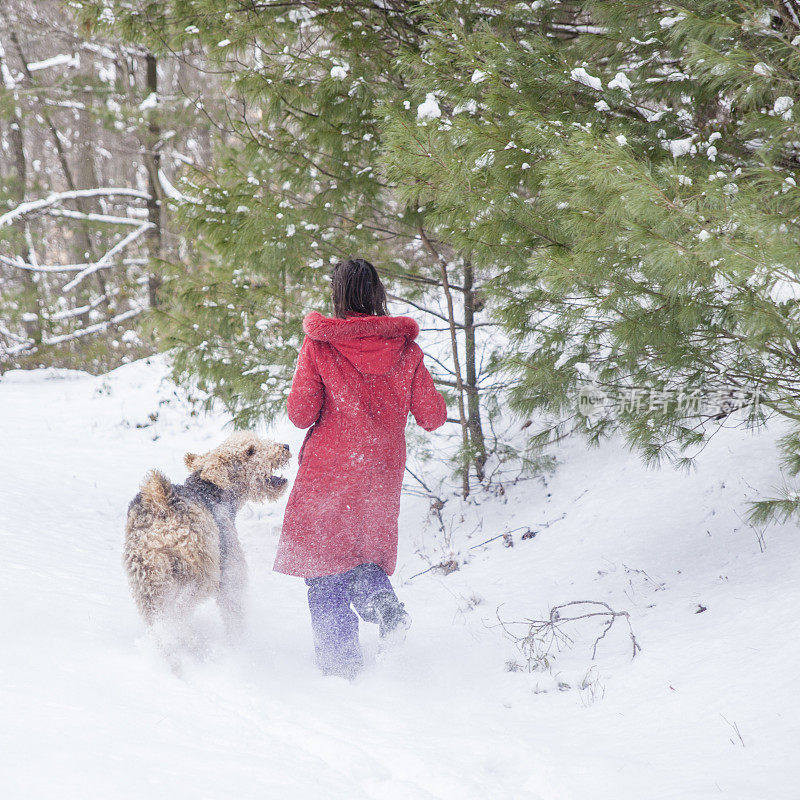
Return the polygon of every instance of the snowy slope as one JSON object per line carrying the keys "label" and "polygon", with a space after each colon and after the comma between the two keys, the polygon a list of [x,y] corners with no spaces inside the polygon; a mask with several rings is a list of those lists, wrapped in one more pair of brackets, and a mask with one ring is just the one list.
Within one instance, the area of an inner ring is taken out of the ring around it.
{"label": "snowy slope", "polygon": [[[773,431],[756,436],[724,429],[701,455],[696,473],[649,472],[617,444],[590,451],[574,441],[556,453],[561,463],[552,477],[509,485],[505,494],[462,507],[451,497],[444,511],[462,567],[449,576],[433,571],[408,580],[428,566],[415,552],[436,556],[439,548],[425,499],[408,496],[403,504],[398,589],[415,620],[406,644],[378,661],[375,630],[363,631],[369,666],[355,683],[321,677],[315,672],[303,582],[270,572],[283,505],[247,507],[238,521],[250,568],[250,614],[247,636],[239,649],[227,649],[212,606],[197,620],[208,649],[176,679],[154,653],[129,597],[120,561],[125,509],[146,469],[155,466],[183,481],[182,455],[213,446],[225,435],[223,416],[190,415],[191,405],[165,378],[165,365],[158,359],[129,365],[104,377],[49,371],[5,374],[0,381],[0,642],[0,780],[3,798],[381,798],[526,798],[544,800],[698,800],[715,797],[774,800],[799,797],[800,706],[793,680],[800,656],[797,539],[793,526],[769,529],[763,554],[753,531],[739,520],[746,499],[778,482]],[[545,616],[552,605],[572,600],[601,600],[628,612],[642,651],[633,661],[625,620],[619,620],[590,658],[601,622],[574,623],[574,644],[556,655],[551,672],[507,671],[505,663],[525,660],[497,622]],[[484,540],[522,526],[538,533],[525,541],[514,531],[514,547]],[[297,449],[303,433],[284,424],[271,434]]]}

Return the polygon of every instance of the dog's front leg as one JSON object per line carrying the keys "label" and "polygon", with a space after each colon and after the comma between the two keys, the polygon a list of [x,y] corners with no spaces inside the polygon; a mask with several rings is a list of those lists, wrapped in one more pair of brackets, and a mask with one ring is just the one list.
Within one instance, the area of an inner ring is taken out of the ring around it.
{"label": "dog's front leg", "polygon": [[218,604],[229,639],[234,642],[241,638],[244,625],[244,596],[247,583],[247,569],[244,553],[235,531],[232,527],[221,532],[224,542],[220,555],[220,588],[218,596]]}

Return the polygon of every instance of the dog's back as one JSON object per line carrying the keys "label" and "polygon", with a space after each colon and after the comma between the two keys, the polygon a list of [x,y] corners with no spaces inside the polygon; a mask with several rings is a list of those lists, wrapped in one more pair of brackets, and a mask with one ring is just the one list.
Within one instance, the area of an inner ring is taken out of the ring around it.
{"label": "dog's back", "polygon": [[124,563],[135,601],[145,620],[152,624],[156,615],[169,608],[174,608],[183,598],[188,604],[213,594],[219,586],[220,574],[219,534],[213,515],[204,504],[174,485],[160,471],[152,470],[146,477],[128,510],[124,552]]}

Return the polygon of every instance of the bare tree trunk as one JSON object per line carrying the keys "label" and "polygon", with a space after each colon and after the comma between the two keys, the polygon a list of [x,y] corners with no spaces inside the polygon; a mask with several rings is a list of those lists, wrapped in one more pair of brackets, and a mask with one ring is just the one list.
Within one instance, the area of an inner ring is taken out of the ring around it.
{"label": "bare tree trunk", "polygon": [[[83,91],[83,101],[84,107],[80,112],[80,119],[79,136],[76,142],[78,182],[85,188],[100,186],[95,163],[95,146],[91,107],[93,103],[94,93],[88,88]],[[92,276],[101,297],[105,298],[99,306],[107,316],[111,316],[107,284],[104,271],[99,270]],[[89,318],[88,314],[78,318],[83,322],[87,322]],[[84,231],[86,238],[83,242],[88,243],[88,234]],[[99,243],[104,250],[102,237]]]}
{"label": "bare tree trunk", "polygon": [[[0,74],[3,78],[2,82],[6,89],[12,91],[13,105],[11,122],[9,126],[9,138],[14,160],[16,199],[20,203],[24,202],[27,194],[27,162],[25,153],[22,117],[13,83],[2,43],[0,43]],[[26,291],[36,310],[24,312],[23,320],[26,336],[38,345],[42,339],[41,299],[34,275],[27,270],[23,270],[22,278]],[[24,237],[25,229],[24,221],[14,226],[19,229],[20,235]]]}
{"label": "bare tree trunk", "polygon": [[469,430],[464,398],[465,392],[462,377],[457,337],[457,328],[446,260],[436,249],[428,238],[423,228],[420,226],[419,231],[421,239],[426,247],[436,259],[439,265],[442,278],[442,284],[448,311],[448,320],[451,337],[451,345],[454,364],[455,379],[458,396],[459,417],[462,433],[462,448],[463,452],[461,472],[462,482],[462,494],[465,499],[470,494],[469,468],[470,464],[469,445]]}
{"label": "bare tree trunk", "polygon": [[465,499],[470,494],[469,469],[470,460],[469,451],[469,424],[465,409],[464,392],[456,331],[452,294],[450,290],[446,264],[441,260],[440,265],[448,311],[454,367],[458,394],[459,416],[462,432],[462,445],[463,449],[462,462],[462,494]]}
{"label": "bare tree trunk", "polygon": [[150,307],[155,308],[159,304],[158,291],[162,282],[160,273],[155,272],[152,266],[162,258],[163,233],[162,216],[163,203],[159,175],[161,165],[160,144],[161,129],[158,120],[158,63],[155,55],[148,53],[145,58],[146,62],[146,80],[147,98],[156,102],[148,109],[148,127],[144,153],[144,158],[148,175],[149,198],[147,202],[148,219],[152,226],[147,235],[148,246],[151,263],[151,271],[148,277],[148,294]]}
{"label": "bare tree trunk", "polygon": [[473,290],[474,278],[473,268],[470,260],[464,262],[463,284],[464,312],[466,391],[467,397],[467,421],[477,477],[482,482],[486,473],[484,469],[487,457],[480,412],[480,402],[477,385],[476,349],[474,320],[475,306],[475,295]]}
{"label": "bare tree trunk", "polygon": [[[55,125],[44,103],[40,103],[38,110],[50,133],[68,189],[74,191],[78,188],[68,161],[61,138]],[[89,229],[84,221],[78,226],[80,255],[87,260],[97,260],[91,240]],[[29,68],[27,58],[16,32],[12,30],[10,37],[16,49],[21,65],[30,85],[34,86],[35,81]],[[85,202],[76,200],[75,205],[78,211],[86,214],[89,209]]]}

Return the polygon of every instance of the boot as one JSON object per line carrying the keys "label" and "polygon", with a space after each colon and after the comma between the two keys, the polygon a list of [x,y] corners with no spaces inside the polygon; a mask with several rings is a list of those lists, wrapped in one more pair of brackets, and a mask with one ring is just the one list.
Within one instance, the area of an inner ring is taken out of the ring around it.
{"label": "boot", "polygon": [[405,632],[411,625],[411,617],[405,610],[403,603],[399,602],[393,592],[385,591],[375,595],[372,602],[379,626],[379,634],[382,639],[399,634],[404,638]]}

